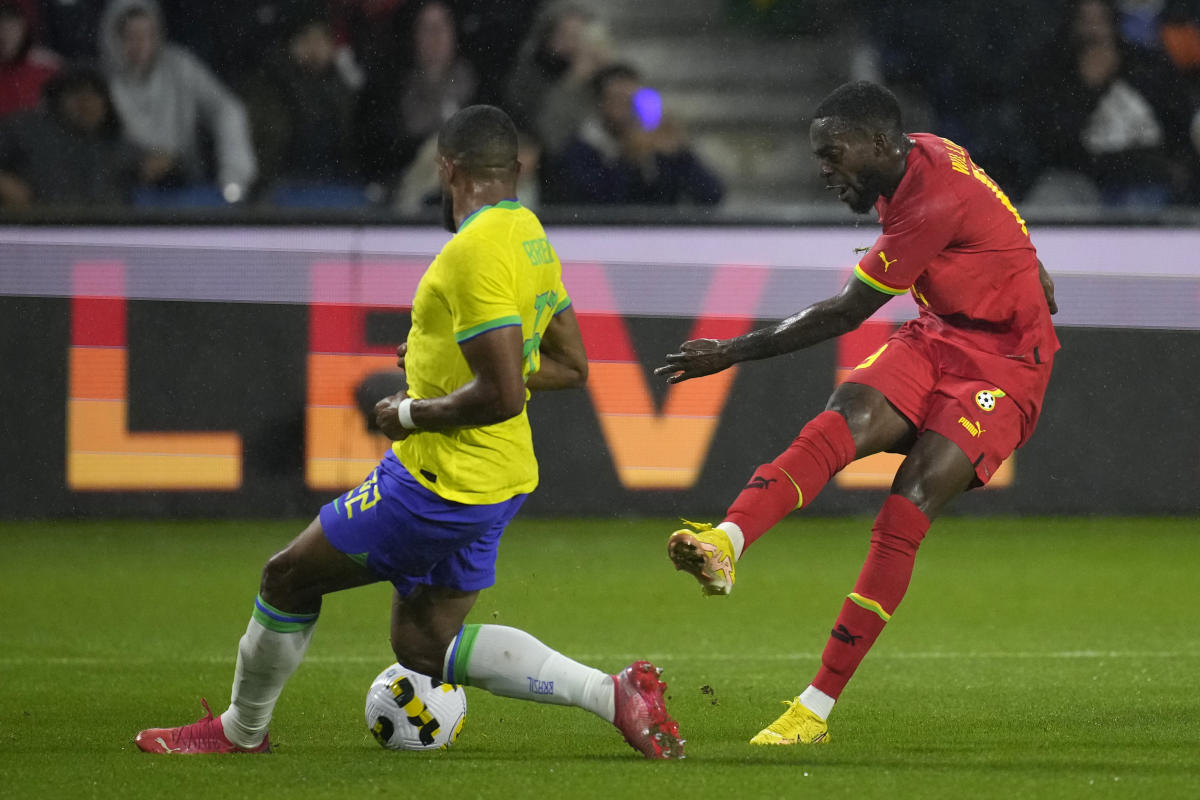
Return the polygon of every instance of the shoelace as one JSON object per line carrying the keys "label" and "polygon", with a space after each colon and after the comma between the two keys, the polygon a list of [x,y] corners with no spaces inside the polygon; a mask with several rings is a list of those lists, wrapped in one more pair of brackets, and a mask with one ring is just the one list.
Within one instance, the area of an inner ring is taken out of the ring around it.
{"label": "shoelace", "polygon": [[213,724],[215,717],[205,698],[200,699],[206,715],[195,722],[180,729],[179,744],[209,743],[216,740],[213,730]]}
{"label": "shoelace", "polygon": [[[787,708],[784,715],[768,726],[768,730],[781,735],[787,734],[788,720],[789,716],[798,712],[800,704],[797,700],[781,701]],[[800,722],[795,722],[794,727],[800,727]]]}

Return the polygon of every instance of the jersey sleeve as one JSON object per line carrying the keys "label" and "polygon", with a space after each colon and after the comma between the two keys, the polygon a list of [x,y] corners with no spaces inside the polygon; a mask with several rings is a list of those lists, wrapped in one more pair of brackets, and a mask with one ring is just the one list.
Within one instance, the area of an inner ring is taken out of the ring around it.
{"label": "jersey sleeve", "polygon": [[517,303],[517,294],[511,266],[500,257],[500,250],[486,242],[462,242],[445,253],[444,269],[441,293],[448,306],[456,342],[460,344],[489,331],[506,326],[522,326],[522,320]]}
{"label": "jersey sleeve", "polygon": [[883,233],[854,268],[854,275],[861,281],[884,294],[897,295],[906,293],[926,269],[932,259],[950,243],[960,224],[960,206],[949,193],[938,199],[924,200],[915,197],[908,204],[911,211],[885,223]]}
{"label": "jersey sleeve", "polygon": [[556,316],[563,311],[572,306],[572,302],[564,284],[560,279],[556,292],[556,295],[559,299],[553,310],[553,315]]}

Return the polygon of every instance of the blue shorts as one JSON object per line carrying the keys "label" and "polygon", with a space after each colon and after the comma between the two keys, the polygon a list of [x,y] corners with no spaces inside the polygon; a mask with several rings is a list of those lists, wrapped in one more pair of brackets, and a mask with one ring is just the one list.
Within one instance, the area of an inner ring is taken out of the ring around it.
{"label": "blue shorts", "polygon": [[449,587],[465,591],[476,591],[494,585],[498,542],[507,524],[513,518],[528,495],[519,494],[502,503],[475,505],[458,503],[440,497],[416,481],[390,450],[370,476],[361,485],[320,508],[319,519],[324,533],[333,546],[395,585],[401,596],[407,596],[420,584]]}

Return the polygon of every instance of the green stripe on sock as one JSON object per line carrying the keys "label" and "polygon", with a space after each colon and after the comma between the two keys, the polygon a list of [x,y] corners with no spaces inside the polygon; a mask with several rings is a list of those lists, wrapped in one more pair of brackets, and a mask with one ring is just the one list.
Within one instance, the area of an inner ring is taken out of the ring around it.
{"label": "green stripe on sock", "polygon": [[463,627],[458,645],[458,652],[454,660],[452,683],[465,686],[469,685],[467,681],[467,668],[475,641],[481,627],[481,624],[468,624]]}
{"label": "green stripe on sock", "polygon": [[255,605],[251,616],[267,629],[281,633],[292,633],[306,630],[314,625],[319,615],[315,614],[299,614],[282,611],[263,600],[261,595],[256,597]]}
{"label": "green stripe on sock", "polygon": [[291,633],[303,631],[311,627],[314,623],[313,621],[307,622],[281,622],[270,617],[257,608],[255,608],[252,614],[253,618],[269,630],[280,633]]}
{"label": "green stripe on sock", "polygon": [[878,602],[862,596],[852,591],[847,597],[852,602],[864,609],[873,612],[886,622],[891,619],[891,614],[887,613]]}

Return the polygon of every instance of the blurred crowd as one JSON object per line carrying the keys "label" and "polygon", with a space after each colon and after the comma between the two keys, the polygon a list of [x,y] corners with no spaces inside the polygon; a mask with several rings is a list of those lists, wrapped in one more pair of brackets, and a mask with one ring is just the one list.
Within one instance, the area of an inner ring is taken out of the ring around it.
{"label": "blurred crowd", "polygon": [[1069,202],[1123,208],[1200,203],[1200,2],[1196,0],[1008,0],[1004,3],[966,5],[952,0],[927,0],[919,4],[898,4],[882,0],[866,0],[862,19],[874,50],[874,76],[892,86],[913,86],[929,103],[935,131],[964,145],[1013,197],[1049,204]]}
{"label": "blurred crowd", "polygon": [[[244,205],[284,208],[388,207],[410,215],[438,202],[433,155],[439,124],[461,107],[482,101],[506,108],[519,126],[524,174],[519,194],[528,205],[714,205],[726,189],[634,63],[623,62],[596,5],[554,0],[0,0],[0,206],[9,210],[52,206],[169,208]],[[868,46],[857,72],[927,100],[935,131],[964,145],[1015,198],[1147,207],[1200,201],[1200,0],[1012,0],[988,5],[932,0],[918,4],[865,0],[846,13],[865,31]],[[830,83],[846,78],[845,71],[831,66]]]}
{"label": "blurred crowd", "polygon": [[238,203],[290,208],[349,208],[383,204],[411,214],[438,201],[433,154],[440,123],[465,105],[484,101],[507,108],[519,125],[524,173],[521,195],[528,203],[713,204],[723,195],[719,180],[693,154],[679,124],[639,94],[643,88],[635,66],[616,62],[605,24],[583,5],[522,0],[208,0],[0,0],[0,204],[11,209],[52,206],[202,207]]}

